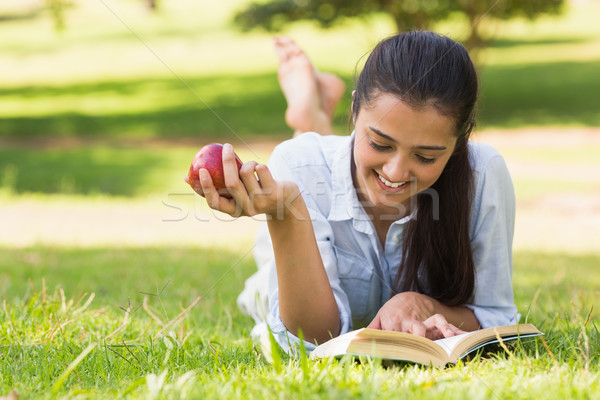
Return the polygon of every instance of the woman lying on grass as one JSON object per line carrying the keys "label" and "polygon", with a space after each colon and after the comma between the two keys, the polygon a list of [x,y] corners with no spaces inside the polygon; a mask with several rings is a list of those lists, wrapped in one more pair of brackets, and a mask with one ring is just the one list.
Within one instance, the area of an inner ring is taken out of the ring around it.
{"label": "woman lying on grass", "polygon": [[408,332],[434,339],[451,336],[484,327],[513,324],[517,316],[511,287],[512,264],[511,253],[515,206],[512,182],[502,157],[493,148],[468,141],[474,122],[478,83],[475,70],[465,48],[450,39],[430,32],[410,32],[385,39],[374,49],[356,83],[351,110],[354,130],[351,136],[332,136],[331,120],[334,108],[344,91],[343,83],[336,77],[317,72],[303,52],[290,39],[276,39],[276,48],[280,61],[279,80],[288,104],[285,121],[298,132],[315,130],[319,133],[304,133],[277,146],[267,166],[251,161],[244,164],[238,176],[232,146],[226,145],[223,152],[226,184],[234,199],[218,196],[205,169],[198,173],[209,207],[236,216],[266,214],[268,227],[257,238],[255,250],[258,272],[249,279],[237,303],[258,322],[252,335],[265,334],[268,326],[284,349],[297,342],[300,329],[310,350],[334,336],[362,327]]}

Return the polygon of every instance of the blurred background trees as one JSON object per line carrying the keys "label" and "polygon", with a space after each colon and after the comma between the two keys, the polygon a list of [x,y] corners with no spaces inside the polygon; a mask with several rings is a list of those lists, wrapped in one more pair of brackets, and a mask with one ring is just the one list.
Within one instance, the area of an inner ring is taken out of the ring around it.
{"label": "blurred background trees", "polygon": [[[49,13],[53,21],[55,30],[60,32],[66,27],[65,20],[65,15],[68,9],[77,7],[77,0],[3,0],[0,4],[0,22],[5,21],[12,21],[22,19],[34,18],[45,12]],[[138,0],[140,4],[144,4],[146,8],[152,11],[158,10],[162,0]]]}
{"label": "blurred background trees", "polygon": [[[524,17],[532,21],[542,15],[559,14],[564,8],[565,0],[497,0],[492,2],[484,0],[301,0],[272,0],[247,3],[234,14],[233,21],[243,32],[259,28],[272,32],[280,31],[293,22],[304,20],[314,22],[324,28],[328,28],[348,18],[363,17],[375,14],[386,14],[394,23],[398,32],[414,29],[432,30],[434,24],[452,17],[464,19],[468,27],[462,39],[466,47],[471,51],[475,51],[485,46],[486,42],[481,33],[481,27],[491,20],[507,20],[517,17]],[[27,14],[32,17],[45,9],[51,14],[56,30],[65,29],[65,13],[68,8],[76,6],[76,0],[23,0],[31,4]],[[157,11],[164,0],[137,0],[151,11]],[[24,17],[22,13],[12,17]]]}
{"label": "blurred background trees", "polygon": [[480,34],[480,27],[486,20],[493,18],[505,20],[516,17],[525,17],[532,20],[543,14],[558,14],[561,10],[565,0],[498,0],[494,2],[483,0],[320,0],[272,0],[265,2],[254,2],[237,12],[234,18],[235,23],[243,30],[247,31],[258,27],[271,31],[279,31],[292,22],[302,20],[315,21],[323,27],[329,27],[348,17],[359,17],[375,13],[387,14],[394,22],[398,32],[414,29],[432,29],[434,23],[444,20],[452,16],[458,15],[468,21],[469,29],[463,40],[468,49],[475,50],[486,44]]}

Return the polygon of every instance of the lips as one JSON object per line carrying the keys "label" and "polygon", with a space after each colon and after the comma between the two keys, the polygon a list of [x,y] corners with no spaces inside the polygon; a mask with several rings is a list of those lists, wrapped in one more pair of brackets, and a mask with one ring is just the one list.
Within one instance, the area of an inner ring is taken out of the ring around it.
{"label": "lips", "polygon": [[389,181],[378,173],[376,173],[378,183],[383,190],[396,192],[400,191],[407,187],[410,183],[410,181],[393,182]]}

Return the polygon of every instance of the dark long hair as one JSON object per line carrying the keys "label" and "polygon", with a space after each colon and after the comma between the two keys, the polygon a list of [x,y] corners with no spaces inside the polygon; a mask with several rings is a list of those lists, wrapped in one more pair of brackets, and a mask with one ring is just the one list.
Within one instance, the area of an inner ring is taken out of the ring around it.
{"label": "dark long hair", "polygon": [[357,116],[362,105],[366,105],[380,94],[392,94],[413,108],[434,107],[440,114],[451,117],[455,124],[456,146],[440,177],[430,188],[416,195],[416,208],[405,228],[402,259],[394,284],[394,291],[399,292],[412,290],[428,295],[447,305],[463,305],[472,298],[475,278],[473,257],[470,238],[470,215],[473,197],[473,172],[469,161],[468,140],[475,123],[476,104],[478,95],[478,81],[475,69],[466,49],[455,41],[431,32],[413,31],[391,37],[379,43],[370,55],[356,83],[356,91],[353,103],[353,118]]}

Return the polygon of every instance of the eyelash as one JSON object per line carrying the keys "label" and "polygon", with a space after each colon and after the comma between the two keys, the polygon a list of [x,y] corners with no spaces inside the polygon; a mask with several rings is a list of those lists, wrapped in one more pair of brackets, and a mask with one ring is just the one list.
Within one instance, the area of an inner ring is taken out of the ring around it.
{"label": "eyelash", "polygon": [[417,154],[418,161],[424,164],[433,164],[436,160],[436,158],[428,158],[418,155]]}
{"label": "eyelash", "polygon": [[[386,151],[390,149],[392,147],[388,146],[383,146],[378,144],[371,140],[369,140],[369,145],[374,149],[378,151]],[[415,155],[420,163],[425,164],[433,164],[436,160],[436,158],[427,158],[419,155]]]}
{"label": "eyelash", "polygon": [[384,146],[380,145],[369,139],[369,143],[372,148],[379,151],[385,151],[390,149],[390,146]]}

